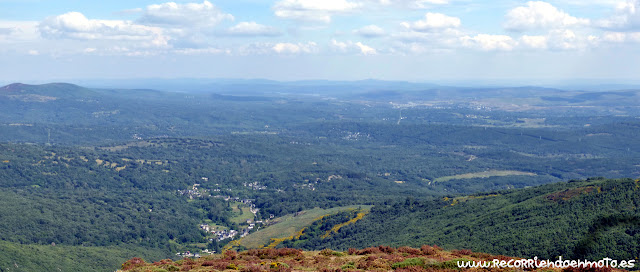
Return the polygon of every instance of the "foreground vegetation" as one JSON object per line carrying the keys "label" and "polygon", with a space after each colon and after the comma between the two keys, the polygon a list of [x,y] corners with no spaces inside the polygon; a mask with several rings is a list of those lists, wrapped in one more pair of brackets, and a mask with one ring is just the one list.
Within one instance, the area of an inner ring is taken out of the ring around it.
{"label": "foreground vegetation", "polygon": [[[247,271],[253,272],[264,271],[322,271],[326,272],[349,271],[399,271],[406,272],[461,271],[513,271],[513,268],[480,268],[462,269],[457,265],[472,261],[487,263],[515,263],[522,258],[518,258],[461,250],[444,251],[438,246],[423,245],[419,248],[403,247],[395,248],[387,246],[372,247],[359,250],[351,248],[347,251],[342,252],[326,249],[319,251],[303,251],[289,248],[273,249],[254,249],[241,252],[227,251],[223,254],[214,255],[193,259],[184,259],[176,261],[166,260],[147,264],[143,259],[135,258],[123,263],[121,271],[141,272],[162,271]],[[579,271],[599,271],[604,272],[621,270],[608,267],[598,268],[568,268],[548,267],[542,268],[530,267],[525,271],[564,271],[568,272]]]}

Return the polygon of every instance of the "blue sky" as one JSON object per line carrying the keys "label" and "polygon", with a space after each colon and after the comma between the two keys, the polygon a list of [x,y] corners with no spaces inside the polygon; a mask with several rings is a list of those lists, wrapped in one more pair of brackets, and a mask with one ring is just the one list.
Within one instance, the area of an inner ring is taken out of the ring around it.
{"label": "blue sky", "polygon": [[390,80],[432,81],[451,80],[537,80],[592,79],[609,81],[640,80],[640,0],[488,1],[459,0],[260,0],[154,1],[0,0],[0,81],[132,78],[261,78],[281,80],[316,79],[353,80],[372,78]]}

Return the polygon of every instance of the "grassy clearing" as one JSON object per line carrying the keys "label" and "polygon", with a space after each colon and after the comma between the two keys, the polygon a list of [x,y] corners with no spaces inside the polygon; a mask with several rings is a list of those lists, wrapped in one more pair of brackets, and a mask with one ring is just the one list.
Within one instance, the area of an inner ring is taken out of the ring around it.
{"label": "grassy clearing", "polygon": [[459,179],[482,178],[487,178],[497,176],[512,176],[517,175],[536,176],[537,174],[529,172],[516,171],[506,170],[490,170],[488,171],[462,174],[458,175],[449,176],[441,177],[434,179],[435,182],[445,182],[450,180]]}
{"label": "grassy clearing", "polygon": [[241,207],[241,210],[236,207],[238,206],[234,206],[233,209],[234,216],[230,219],[230,221],[238,224],[242,223],[246,223],[247,220],[253,220],[254,218],[254,214],[252,213],[251,212],[249,207]]}
{"label": "grassy clearing", "polygon": [[341,211],[352,209],[356,209],[360,207],[364,210],[369,210],[372,206],[364,206],[353,205],[351,206],[339,207],[328,209],[315,208],[310,210],[305,210],[297,215],[291,214],[280,217],[274,219],[275,224],[263,229],[262,229],[243,238],[239,243],[239,244],[248,248],[258,248],[267,244],[269,244],[271,239],[280,239],[293,236],[298,232],[323,216],[337,213]]}

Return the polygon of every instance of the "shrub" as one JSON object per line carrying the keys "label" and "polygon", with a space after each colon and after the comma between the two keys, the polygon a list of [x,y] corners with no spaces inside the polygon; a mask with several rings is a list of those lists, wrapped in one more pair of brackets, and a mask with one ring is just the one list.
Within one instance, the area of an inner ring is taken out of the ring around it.
{"label": "shrub", "polygon": [[492,255],[487,253],[480,253],[476,252],[474,253],[473,253],[469,256],[476,258],[485,259],[492,258]]}
{"label": "shrub", "polygon": [[425,263],[423,259],[419,258],[410,258],[400,262],[395,263],[390,266],[394,269],[400,268],[404,268],[412,266],[417,266],[421,267],[424,266]]}
{"label": "shrub", "polygon": [[257,265],[250,265],[248,266],[243,268],[239,271],[246,272],[263,272],[268,271]]}
{"label": "shrub", "polygon": [[180,268],[173,265],[168,265],[167,267],[167,271],[179,271],[180,269]]}
{"label": "shrub", "polygon": [[323,268],[318,271],[323,272],[342,272],[344,271],[340,268],[333,269],[327,268]]}
{"label": "shrub", "polygon": [[329,249],[324,249],[322,250],[321,250],[319,254],[322,255],[326,256],[330,256],[333,255],[333,250]]}
{"label": "shrub", "polygon": [[367,270],[387,270],[391,269],[391,267],[387,262],[385,259],[379,258],[375,256],[368,256],[368,257],[361,259],[358,263],[356,267],[359,269]]}
{"label": "shrub", "polygon": [[169,259],[163,259],[163,260],[156,262],[152,263],[155,265],[159,265],[172,264],[174,263],[173,260]]}
{"label": "shrub", "polygon": [[457,264],[459,262],[467,262],[470,260],[464,259],[455,259],[447,261],[431,264],[426,266],[428,267],[440,269],[459,269],[459,268]]}
{"label": "shrub", "polygon": [[[292,270],[289,265],[288,265],[285,263],[277,263],[277,265],[273,271],[284,272],[288,272],[292,271]],[[274,268],[273,266],[272,268]]]}
{"label": "shrub", "polygon": [[422,250],[404,246],[406,247],[402,247],[398,248],[398,252],[405,253],[412,255],[421,255],[423,254],[422,251],[420,251]]}
{"label": "shrub", "polygon": [[256,256],[262,259],[275,259],[279,257],[292,256],[302,256],[302,251],[298,249],[288,248],[281,248],[279,249],[252,249],[247,252],[242,254],[250,256]]}
{"label": "shrub", "polygon": [[185,258],[177,262],[180,262],[180,265],[193,265],[197,263],[193,260],[189,258]]}
{"label": "shrub", "polygon": [[471,250],[467,249],[463,249],[461,250],[454,250],[453,249],[452,254],[456,256],[471,255],[473,252]]}
{"label": "shrub", "polygon": [[342,270],[352,269],[356,269],[355,263],[353,262],[347,262],[349,263],[345,264],[342,266],[341,267]]}
{"label": "shrub", "polygon": [[393,254],[395,251],[395,249],[389,246],[379,246],[379,250],[384,253],[391,254]]}
{"label": "shrub", "polygon": [[436,253],[436,249],[433,247],[428,245],[424,245],[421,247],[421,251],[423,255],[435,255]]}
{"label": "shrub", "polygon": [[136,257],[122,264],[122,270],[126,271],[127,270],[132,270],[132,269],[146,265],[146,263],[143,259]]}
{"label": "shrub", "polygon": [[225,259],[230,260],[235,260],[237,257],[237,252],[233,250],[229,250],[224,252]]}
{"label": "shrub", "polygon": [[221,270],[226,269],[229,264],[228,261],[224,260],[207,260],[209,261],[204,261],[201,265],[204,267],[209,267],[215,269]]}
{"label": "shrub", "polygon": [[370,247],[360,250],[358,250],[354,253],[357,255],[361,255],[376,254],[381,253],[380,249],[377,247]]}
{"label": "shrub", "polygon": [[578,267],[576,268],[570,267],[562,270],[564,272],[608,272],[612,271],[612,268],[608,267],[601,267],[603,268],[595,267]]}

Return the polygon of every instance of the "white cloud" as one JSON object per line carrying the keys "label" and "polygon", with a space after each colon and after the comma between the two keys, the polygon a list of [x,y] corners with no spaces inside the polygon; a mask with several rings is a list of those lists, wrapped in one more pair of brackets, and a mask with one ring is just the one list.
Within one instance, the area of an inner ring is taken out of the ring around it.
{"label": "white cloud", "polygon": [[159,28],[135,24],[129,21],[111,20],[98,20],[88,19],[82,14],[78,12],[71,12],[60,15],[48,17],[38,25],[41,35],[46,38],[55,39],[62,38],[84,40],[112,40],[141,41],[154,46],[166,46],[169,38],[163,35],[162,30]]}
{"label": "white cloud", "polygon": [[282,34],[279,30],[273,27],[269,26],[262,25],[255,22],[241,22],[236,25],[227,29],[226,33],[230,35],[245,36],[278,36]]}
{"label": "white cloud", "polygon": [[552,29],[545,35],[532,36],[524,35],[519,39],[519,43],[522,48],[529,49],[538,49],[561,50],[583,50],[597,46],[600,40],[598,37],[584,33],[576,33],[575,31],[568,29]]}
{"label": "white cloud", "polygon": [[520,38],[520,44],[525,47],[535,49],[547,49],[548,47],[548,38],[545,36],[533,36],[525,35]]}
{"label": "white cloud", "polygon": [[26,21],[4,21],[0,20],[0,41],[10,42],[14,43],[16,42],[31,41],[35,40],[39,38],[38,27],[38,22]]}
{"label": "white cloud", "polygon": [[182,49],[177,49],[173,50],[174,53],[184,55],[211,55],[226,54],[230,54],[230,51],[216,48],[186,48]]}
{"label": "white cloud", "polygon": [[336,41],[335,39],[331,41],[330,47],[337,51],[343,53],[351,53],[356,52],[363,55],[376,55],[378,54],[377,50],[371,47],[360,42],[351,42],[353,41],[342,42]]}
{"label": "white cloud", "polygon": [[391,35],[392,43],[392,51],[399,52],[405,52],[411,54],[418,53],[437,52],[441,52],[444,50],[448,50],[459,47],[460,43],[460,37],[465,36],[460,30],[453,28],[449,28],[447,29],[441,29],[437,31],[425,32],[417,32],[412,30],[396,33]]}
{"label": "white cloud", "polygon": [[517,41],[510,37],[511,36],[501,35],[479,34],[473,37],[469,36],[465,36],[461,38],[462,44],[466,47],[476,49],[480,49],[486,51],[510,51],[514,49],[517,45]]}
{"label": "white cloud", "polygon": [[550,47],[555,48],[553,49],[567,50],[584,48],[586,45],[581,42],[578,36],[574,31],[565,29],[566,30],[552,30],[549,34],[548,38]]}
{"label": "white cloud", "polygon": [[459,18],[455,17],[448,16],[440,13],[432,13],[430,12],[425,14],[425,19],[413,22],[403,22],[402,25],[403,26],[414,31],[423,32],[427,32],[440,30],[450,28],[456,28],[460,26],[461,22]]}
{"label": "white cloud", "polygon": [[629,42],[640,43],[640,32],[605,32],[602,37],[602,40],[606,42],[613,43],[625,43]]}
{"label": "white cloud", "polygon": [[29,49],[28,54],[34,56],[40,55],[40,52],[37,50],[30,50]]}
{"label": "white cloud", "polygon": [[279,54],[293,54],[308,53],[312,53],[317,52],[317,44],[314,42],[309,42],[305,43],[277,43],[270,48],[275,52]]}
{"label": "white cloud", "polygon": [[378,4],[383,5],[393,5],[405,7],[413,9],[423,9],[432,7],[432,6],[449,4],[452,1],[446,0],[369,0]]}
{"label": "white cloud", "polygon": [[602,28],[616,30],[640,30],[640,0],[630,0],[619,3],[616,9],[615,15],[609,18],[597,21],[596,25]]}
{"label": "white cloud", "polygon": [[373,48],[369,46],[365,45],[360,42],[356,42],[355,44],[360,50],[363,55],[376,55],[377,53],[377,51]]}
{"label": "white cloud", "polygon": [[546,2],[538,1],[529,1],[526,6],[517,7],[507,12],[505,19],[504,28],[511,31],[522,31],[534,29],[545,29],[564,28],[578,26],[584,26],[589,25],[590,21],[587,19],[573,17],[550,4]]}
{"label": "white cloud", "polygon": [[333,15],[342,13],[346,13],[354,11],[363,5],[362,4],[345,0],[282,0],[275,3],[273,7],[274,12],[277,17],[302,21],[311,21],[329,23]]}
{"label": "white cloud", "polygon": [[147,6],[144,10],[142,16],[139,20],[140,24],[168,27],[184,28],[199,27],[213,27],[225,20],[235,20],[232,15],[224,13],[208,1],[205,0],[202,4],[195,3],[179,4],[172,2]]}
{"label": "white cloud", "polygon": [[380,37],[386,35],[385,30],[375,25],[369,25],[353,31],[353,33],[357,35],[359,35],[366,38],[373,38]]}

